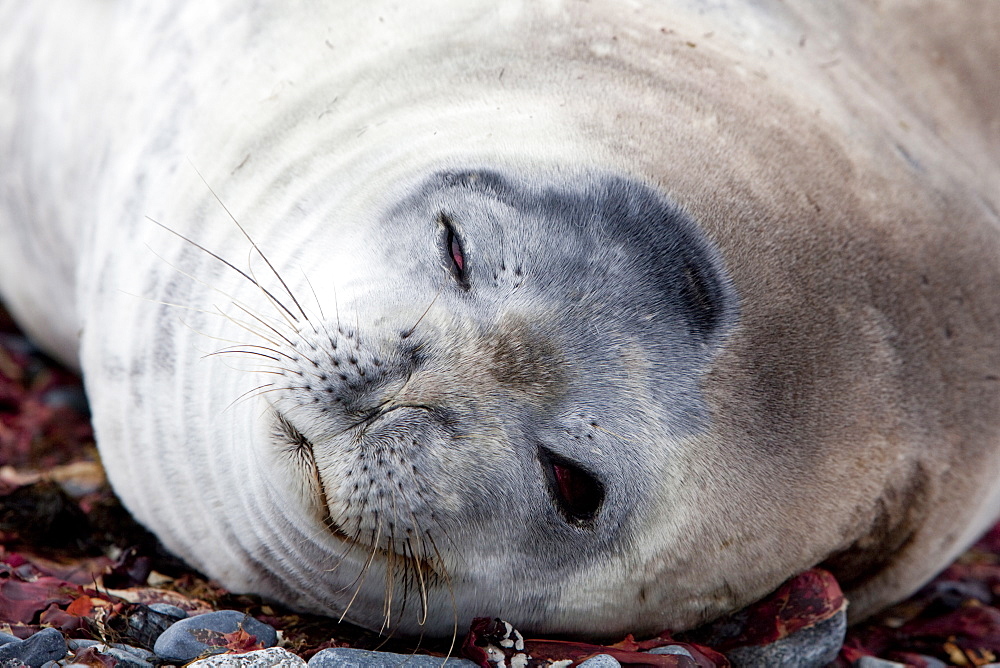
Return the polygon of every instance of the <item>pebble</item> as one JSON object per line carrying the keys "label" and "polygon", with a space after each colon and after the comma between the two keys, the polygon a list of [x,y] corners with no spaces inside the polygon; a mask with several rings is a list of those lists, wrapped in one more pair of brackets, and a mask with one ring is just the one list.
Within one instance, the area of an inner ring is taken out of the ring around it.
{"label": "pebble", "polygon": [[240,654],[229,654],[217,655],[198,660],[188,665],[187,668],[305,668],[307,662],[283,648],[274,647]]}
{"label": "pebble", "polygon": [[620,662],[610,655],[606,654],[598,654],[578,664],[578,668],[620,668],[621,666]]}
{"label": "pebble", "polygon": [[[933,657],[925,655],[918,655],[919,659],[924,662],[924,668],[948,668],[948,666],[945,662]],[[982,667],[986,668],[986,666]]]}
{"label": "pebble", "polygon": [[238,611],[232,610],[223,610],[186,618],[175,622],[156,639],[153,650],[158,657],[168,662],[185,663],[208,655],[223,653],[227,650],[223,647],[211,645],[200,641],[194,636],[204,631],[214,632],[218,634],[234,632],[241,628],[247,633],[256,637],[258,642],[266,648],[273,647],[277,642],[277,636],[274,628]]}
{"label": "pebble", "polygon": [[347,648],[331,648],[322,651],[313,656],[308,663],[308,668],[390,668],[396,666],[403,666],[407,668],[478,668],[477,664],[469,660],[460,658],[449,658],[445,660],[440,657],[415,654],[399,654]]}
{"label": "pebble", "polygon": [[163,632],[175,623],[188,617],[185,611],[175,606],[162,604],[155,604],[148,606],[138,606],[127,618],[128,627],[124,634],[128,639],[146,646],[153,646]]}
{"label": "pebble", "polygon": [[114,643],[111,647],[126,652],[146,661],[151,661],[155,656],[153,652],[142,648],[120,643]]}
{"label": "pebble", "polygon": [[180,607],[166,603],[151,603],[148,607],[155,612],[168,617],[178,620],[183,619],[188,617],[188,613]]}
{"label": "pebble", "polygon": [[734,668],[821,668],[835,660],[843,644],[846,631],[846,612],[842,610],[834,616],[766,645],[738,647],[725,653]]}
{"label": "pebble", "polygon": [[67,644],[69,649],[75,653],[93,646],[101,655],[112,657],[124,668],[151,668],[154,653],[141,648],[119,643],[115,643],[110,646],[104,644],[97,640],[79,639],[70,639]]}
{"label": "pebble", "polygon": [[41,398],[46,405],[52,408],[66,407],[71,409],[82,415],[89,415],[89,406],[83,388],[78,386],[69,385],[55,387],[46,391]]}
{"label": "pebble", "polygon": [[67,642],[68,649],[71,651],[76,652],[85,648],[101,644],[100,641],[91,639],[69,639]]}
{"label": "pebble", "polygon": [[854,663],[854,668],[907,668],[905,664],[869,656],[862,657]]}
{"label": "pebble", "polygon": [[67,644],[61,632],[54,628],[46,628],[23,640],[16,640],[0,645],[0,663],[5,663],[12,659],[34,668],[38,668],[49,661],[58,661],[65,657],[68,651]]}
{"label": "pebble", "polygon": [[119,649],[115,647],[108,647],[103,645],[96,649],[103,655],[114,658],[117,662],[117,667],[124,668],[153,668],[153,664],[141,658],[130,652]]}
{"label": "pebble", "polygon": [[674,655],[685,656],[693,660],[694,658],[688,650],[682,646],[678,645],[668,645],[649,650],[648,653],[652,654],[667,655]]}

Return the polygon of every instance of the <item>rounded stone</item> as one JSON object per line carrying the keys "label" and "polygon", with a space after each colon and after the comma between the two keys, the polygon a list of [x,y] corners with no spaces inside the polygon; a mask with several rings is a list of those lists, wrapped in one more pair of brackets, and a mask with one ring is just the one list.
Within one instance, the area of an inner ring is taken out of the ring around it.
{"label": "rounded stone", "polygon": [[322,651],[313,656],[308,663],[309,668],[384,668],[388,666],[406,666],[406,668],[477,668],[477,664],[469,660],[460,658],[444,658],[427,655],[390,653],[349,648],[331,648]]}
{"label": "rounded stone", "polygon": [[257,620],[250,616],[234,610],[222,610],[179,620],[166,629],[156,640],[153,651],[159,658],[170,662],[185,663],[207,656],[226,652],[224,635],[233,633],[241,629],[256,638],[259,643],[266,648],[274,646],[277,642],[277,636],[274,628]]}
{"label": "rounded stone", "polygon": [[46,628],[34,634],[26,639],[9,642],[0,646],[0,663],[4,663],[11,659],[19,661],[33,668],[37,668],[50,661],[57,661],[63,659],[68,651],[67,644],[61,632],[54,628]]}
{"label": "rounded stone", "polygon": [[803,628],[770,644],[739,647],[725,653],[734,668],[821,668],[826,666],[836,658],[843,644],[847,626],[845,610],[840,610],[837,614],[812,626]]}
{"label": "rounded stone", "polygon": [[620,662],[610,655],[606,654],[598,654],[584,661],[577,666],[580,668],[620,668],[621,666]]}
{"label": "rounded stone", "polygon": [[178,620],[183,619],[188,617],[188,613],[180,607],[166,603],[151,603],[148,607],[152,610],[162,615],[173,618]]}
{"label": "rounded stone", "polygon": [[188,665],[188,668],[302,668],[306,667],[306,662],[296,655],[282,648],[273,647],[266,649],[253,651],[240,654],[229,654],[217,655],[198,660]]}
{"label": "rounded stone", "polygon": [[668,646],[658,647],[650,650],[647,652],[651,654],[668,655],[674,655],[685,656],[689,658],[693,658],[689,651],[682,646],[678,645],[666,645]]}
{"label": "rounded stone", "polygon": [[906,668],[906,664],[896,662],[869,656],[864,656],[857,661],[854,668]]}

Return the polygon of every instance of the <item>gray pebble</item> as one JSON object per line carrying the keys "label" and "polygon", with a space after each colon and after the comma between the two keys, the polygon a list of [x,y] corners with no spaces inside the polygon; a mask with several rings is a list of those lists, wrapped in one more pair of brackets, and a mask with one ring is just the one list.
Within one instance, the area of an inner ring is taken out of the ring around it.
{"label": "gray pebble", "polygon": [[173,606],[167,606],[165,611],[158,610],[160,603],[152,606],[139,605],[128,616],[128,627],[123,635],[125,639],[143,646],[153,646],[158,638],[165,630],[178,621],[187,618],[187,612]]}
{"label": "gray pebble", "polygon": [[854,668],[906,668],[905,664],[874,657],[864,656],[854,663]]}
{"label": "gray pebble", "polygon": [[89,407],[86,397],[82,388],[75,386],[59,386],[44,392],[41,398],[44,403],[51,408],[68,407],[77,412],[83,415],[89,415]]}
{"label": "gray pebble", "polygon": [[23,640],[19,640],[0,645],[0,662],[5,662],[10,659],[15,659],[33,668],[37,668],[49,661],[59,661],[67,655],[67,644],[61,633],[56,628],[46,628]]}
{"label": "gray pebble", "polygon": [[846,612],[842,610],[836,615],[813,626],[807,627],[767,645],[741,647],[728,651],[726,655],[734,668],[821,668],[835,660],[842,646],[846,632]]}
{"label": "gray pebble", "polygon": [[41,665],[41,668],[55,668],[60,665],[59,664],[56,660],[51,660]]}
{"label": "gray pebble", "polygon": [[247,633],[256,637],[258,642],[266,648],[274,646],[277,642],[277,636],[274,628],[238,611],[232,610],[222,610],[186,618],[174,623],[156,639],[153,651],[160,658],[168,662],[184,663],[213,654],[225,653],[225,648],[204,643],[195,636],[205,630],[219,634],[236,632],[240,627]]}
{"label": "gray pebble", "polygon": [[258,650],[240,654],[227,654],[208,657],[189,664],[187,668],[306,668],[306,662],[294,654],[282,648],[274,647],[268,649]]}
{"label": "gray pebble", "polygon": [[0,633],[0,646],[1,646],[10,642],[14,642],[21,640],[19,638],[13,635],[1,632]]}
{"label": "gray pebble", "polygon": [[153,652],[142,648],[120,643],[113,643],[111,647],[126,652],[146,661],[150,661],[155,656]]}
{"label": "gray pebble", "polygon": [[682,646],[678,645],[668,645],[649,650],[648,653],[652,654],[667,655],[674,655],[685,656],[693,660],[694,658],[688,650]]}
{"label": "gray pebble", "polygon": [[621,664],[613,656],[606,654],[598,654],[578,664],[578,668],[620,668]]}
{"label": "gray pebble", "polygon": [[323,650],[312,657],[308,663],[309,668],[394,668],[398,666],[406,668],[478,668],[477,664],[467,659],[451,658],[444,660],[440,657],[414,654],[399,654],[364,650],[349,648],[332,648]]}
{"label": "gray pebble", "polygon": [[68,643],[69,649],[77,653],[91,647],[95,648],[98,653],[114,658],[123,668],[151,668],[150,660],[154,657],[153,653],[145,650],[118,643],[109,646],[95,640],[71,639]]}
{"label": "gray pebble", "polygon": [[147,606],[152,610],[166,616],[174,618],[178,620],[183,619],[188,617],[188,613],[180,607],[165,603],[154,603]]}
{"label": "gray pebble", "polygon": [[102,646],[98,651],[103,655],[109,656],[113,658],[117,661],[117,666],[123,668],[153,668],[153,664],[129,652],[113,647]]}
{"label": "gray pebble", "polygon": [[[918,655],[925,663],[925,668],[948,668],[948,664],[934,657],[923,655]],[[989,668],[990,664],[986,664],[980,668]],[[997,664],[991,664],[996,668]]]}

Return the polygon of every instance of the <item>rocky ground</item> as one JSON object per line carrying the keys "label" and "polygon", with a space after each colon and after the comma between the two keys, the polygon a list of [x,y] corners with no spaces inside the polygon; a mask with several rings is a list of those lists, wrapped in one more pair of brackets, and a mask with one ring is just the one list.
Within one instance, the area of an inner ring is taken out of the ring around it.
{"label": "rocky ground", "polygon": [[296,614],[252,597],[231,595],[166,553],[156,540],[130,519],[107,486],[94,444],[78,379],[41,355],[16,330],[6,313],[0,309],[0,667],[80,664],[103,668],[182,664],[210,654],[226,653],[227,666],[297,665],[308,659],[311,667],[399,665],[442,666],[442,656],[462,657],[465,666],[585,665],[589,668],[635,666],[821,665],[832,659],[835,666],[985,666],[1000,658],[1000,570],[1000,524],[916,596],[866,624],[849,629],[838,652],[844,601],[834,579],[822,570],[807,572],[752,608],[693,633],[636,639],[629,637],[609,647],[550,639],[525,639],[500,620],[477,620],[470,629],[460,629],[455,643],[390,639],[325,618]]}

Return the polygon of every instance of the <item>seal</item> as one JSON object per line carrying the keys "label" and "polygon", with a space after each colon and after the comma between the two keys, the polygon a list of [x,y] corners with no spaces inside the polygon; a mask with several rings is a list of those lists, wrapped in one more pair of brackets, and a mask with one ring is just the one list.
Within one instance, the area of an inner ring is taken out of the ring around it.
{"label": "seal", "polygon": [[844,584],[855,620],[909,594],[951,560],[996,518],[1000,488],[1000,94],[1000,5],[990,0],[866,5],[799,2],[509,3],[430,0],[420,3],[149,3],[63,2],[6,5],[0,16],[0,291],[16,318],[50,352],[82,369],[103,462],[122,501],[173,551],[235,591],[256,592],[296,607],[395,632],[446,635],[476,616],[501,615],[524,631],[596,636],[684,629],[747,605],[806,567],[825,564]]}

